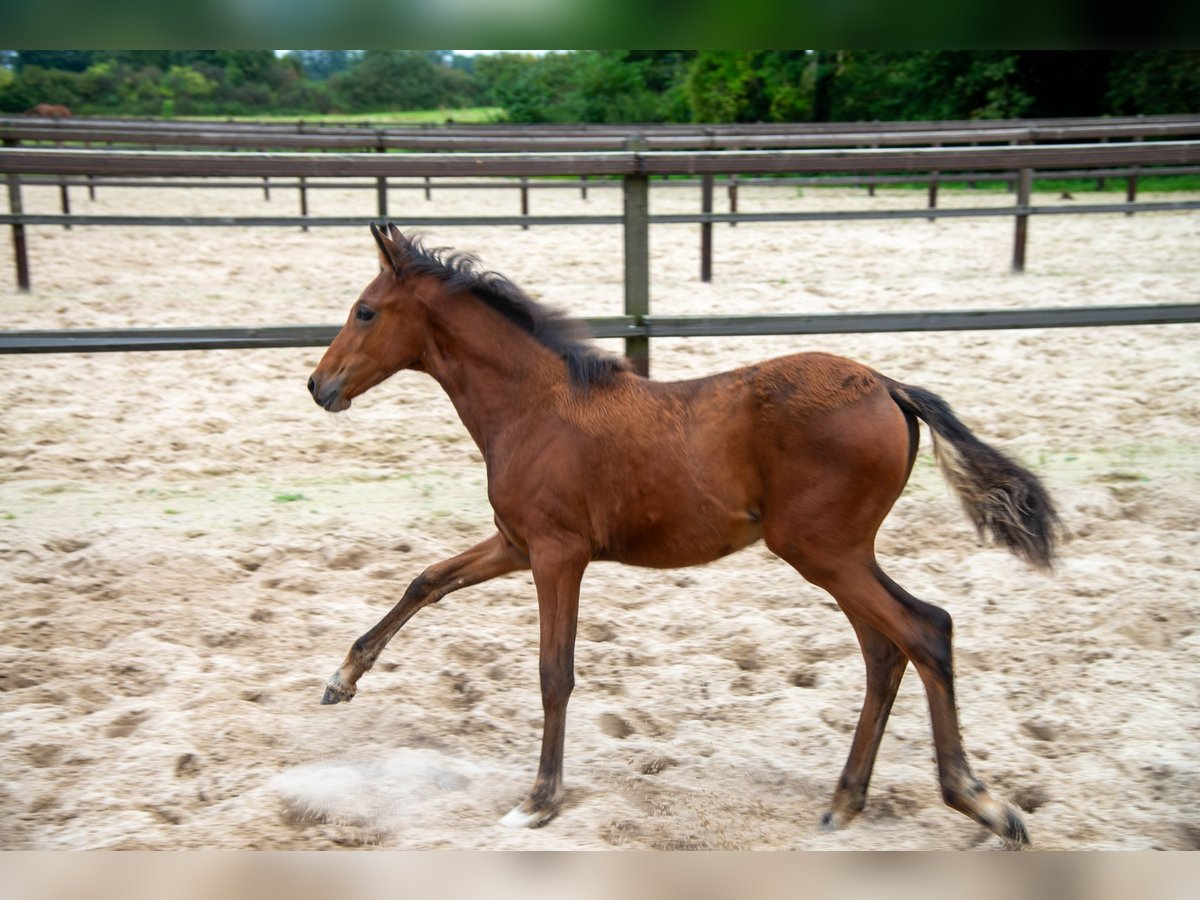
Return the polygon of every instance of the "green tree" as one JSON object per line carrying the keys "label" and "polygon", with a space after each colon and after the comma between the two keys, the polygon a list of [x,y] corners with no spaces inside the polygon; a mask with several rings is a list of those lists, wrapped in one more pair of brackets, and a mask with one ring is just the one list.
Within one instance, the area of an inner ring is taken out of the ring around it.
{"label": "green tree", "polygon": [[31,65],[23,68],[6,88],[0,89],[0,110],[7,112],[23,112],[35,104],[46,103],[77,107],[79,102],[77,73],[60,69],[48,69]]}
{"label": "green tree", "polygon": [[1200,51],[1185,50],[1160,50],[1156,51],[1138,51],[1120,54],[1109,69],[1105,95],[1107,110],[1119,115],[1140,114],[1150,115],[1163,114],[1200,113]]}
{"label": "green tree", "polygon": [[1009,118],[1027,115],[1033,100],[1019,77],[1021,59],[1019,54],[1006,51],[842,51],[833,55],[828,92],[828,108],[822,111],[832,121],[938,120],[981,118]]}
{"label": "green tree", "polygon": [[22,50],[17,53],[15,68],[19,72],[28,67],[76,72],[85,71],[92,63],[98,51],[72,50]]}
{"label": "green tree", "polygon": [[769,102],[766,98],[763,81],[754,64],[757,54],[741,51],[701,51],[689,67],[685,88],[694,121],[725,123],[766,121],[769,117]]}
{"label": "green tree", "polygon": [[122,83],[130,77],[129,70],[112,59],[95,63],[79,76],[79,90],[80,98],[83,103],[104,108],[116,108],[120,103],[120,91]]}
{"label": "green tree", "polygon": [[693,121],[701,122],[742,122],[803,121],[812,118],[815,81],[815,57],[804,51],[701,51],[689,64],[684,88]]}
{"label": "green tree", "polygon": [[325,81],[334,75],[349,69],[359,60],[360,55],[357,51],[343,50],[294,50],[285,55],[284,60],[293,59],[299,63],[305,75],[313,81]]}
{"label": "green tree", "polygon": [[479,57],[473,70],[485,100],[504,108],[508,119],[519,122],[588,122],[629,123],[676,120],[686,116],[687,106],[682,93],[681,55],[671,52],[581,51],[538,56],[510,53]]}
{"label": "green tree", "polygon": [[475,95],[474,85],[466,73],[434,62],[426,54],[416,51],[390,51],[370,50],[365,52],[360,62],[348,70],[331,77],[330,86],[341,105],[347,110],[366,111],[429,109],[445,106],[469,105]]}
{"label": "green tree", "polygon": [[568,80],[569,92],[579,98],[573,109],[575,119],[585,122],[632,123],[663,121],[671,118],[672,92],[678,87],[660,66],[657,70],[653,58],[624,51],[583,51],[573,55],[570,76]]}

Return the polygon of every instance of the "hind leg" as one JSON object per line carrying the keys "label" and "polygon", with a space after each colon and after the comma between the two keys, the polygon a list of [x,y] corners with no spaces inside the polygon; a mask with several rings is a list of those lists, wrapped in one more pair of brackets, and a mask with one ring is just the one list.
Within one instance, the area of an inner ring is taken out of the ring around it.
{"label": "hind leg", "polygon": [[843,827],[859,814],[865,805],[868,788],[880,741],[908,660],[894,643],[865,621],[850,618],[857,635],[866,667],[866,693],[850,752],[829,809],[822,818],[822,828],[831,831]]}
{"label": "hind leg", "polygon": [[988,828],[1012,845],[1029,844],[1027,831],[1015,807],[994,797],[971,771],[961,739],[956,706],[952,653],[952,619],[944,610],[913,597],[872,564],[867,584],[874,583],[881,590],[863,592],[859,601],[874,605],[878,619],[891,623],[898,643],[917,668],[926,690],[930,711],[942,797],[947,804]]}
{"label": "hind leg", "polygon": [[[883,573],[868,554],[849,554],[845,551],[792,553],[784,557],[809,580],[828,591],[853,622],[863,622],[893,644],[917,669],[925,688],[929,706],[942,798],[947,804],[993,831],[1011,845],[1022,845],[1029,841],[1023,822],[1014,807],[995,798],[972,773],[962,744],[956,707],[952,658],[952,619],[944,610],[911,596]],[[861,721],[846,768],[850,778],[845,791],[840,783],[829,819],[836,826],[839,809],[854,809],[859,783],[865,799],[865,788],[878,739]],[[864,718],[871,712],[866,725],[882,728],[885,716],[882,692],[877,685],[872,695],[869,676],[867,699],[864,704]]]}

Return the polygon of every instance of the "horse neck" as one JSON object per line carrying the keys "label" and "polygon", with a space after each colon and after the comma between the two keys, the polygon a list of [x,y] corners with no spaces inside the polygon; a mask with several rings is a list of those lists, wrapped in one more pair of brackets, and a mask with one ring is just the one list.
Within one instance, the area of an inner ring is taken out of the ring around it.
{"label": "horse neck", "polygon": [[480,450],[485,454],[504,431],[565,384],[567,371],[555,354],[537,342],[533,337],[476,298],[463,294],[438,296],[425,304],[429,321],[422,367],[442,386]]}

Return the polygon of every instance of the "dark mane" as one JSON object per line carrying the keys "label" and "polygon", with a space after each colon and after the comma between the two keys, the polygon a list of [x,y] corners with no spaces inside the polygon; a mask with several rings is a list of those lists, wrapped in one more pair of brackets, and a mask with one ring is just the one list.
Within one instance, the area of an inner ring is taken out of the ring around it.
{"label": "dark mane", "polygon": [[571,383],[581,386],[604,385],[612,382],[617,373],[629,369],[625,359],[609,353],[594,345],[585,325],[562,312],[536,302],[517,286],[497,272],[484,270],[476,256],[446,248],[426,248],[419,237],[407,238],[405,273],[435,276],[450,289],[467,291],[522,329],[565,361]]}

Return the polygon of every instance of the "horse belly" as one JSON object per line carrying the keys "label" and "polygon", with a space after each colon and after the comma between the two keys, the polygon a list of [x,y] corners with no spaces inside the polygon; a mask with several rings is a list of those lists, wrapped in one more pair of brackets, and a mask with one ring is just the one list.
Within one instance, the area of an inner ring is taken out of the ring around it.
{"label": "horse belly", "polygon": [[599,558],[637,566],[657,568],[676,568],[703,564],[743,549],[761,538],[761,526],[757,514],[747,503],[744,508],[698,503],[684,503],[677,506],[646,510],[637,516],[632,516],[610,536]]}

